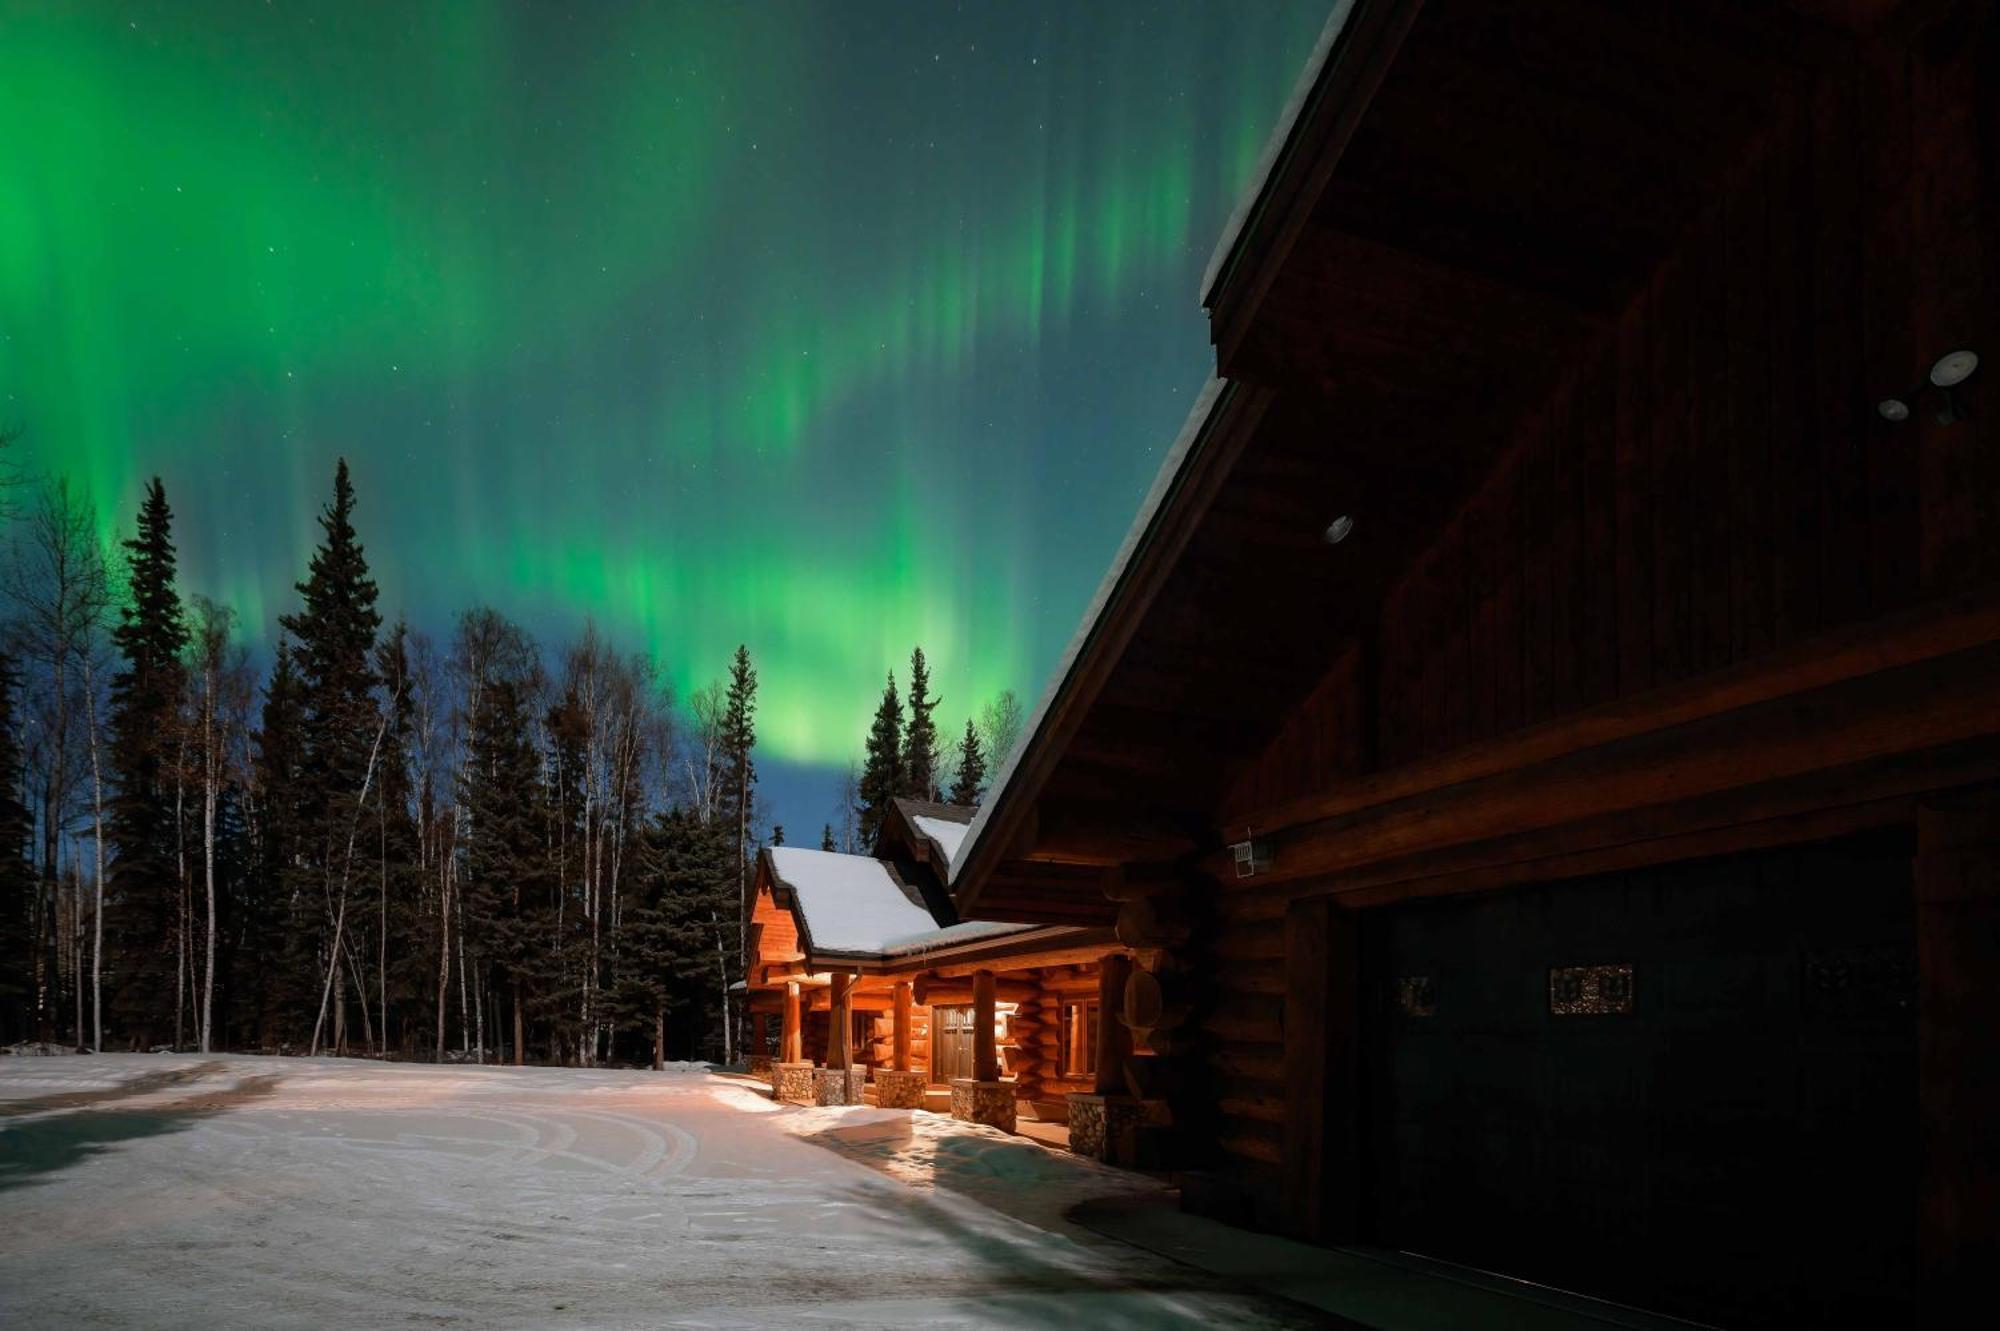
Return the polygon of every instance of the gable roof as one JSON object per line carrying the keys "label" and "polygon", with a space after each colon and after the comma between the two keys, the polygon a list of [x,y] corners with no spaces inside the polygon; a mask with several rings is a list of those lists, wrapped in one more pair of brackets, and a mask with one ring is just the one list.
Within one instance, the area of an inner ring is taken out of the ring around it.
{"label": "gable roof", "polygon": [[1019,931],[1025,926],[987,923],[941,923],[924,904],[921,895],[900,880],[889,863],[870,857],[796,847],[768,847],[760,853],[775,899],[781,892],[799,925],[802,950],[811,957],[886,958]]}

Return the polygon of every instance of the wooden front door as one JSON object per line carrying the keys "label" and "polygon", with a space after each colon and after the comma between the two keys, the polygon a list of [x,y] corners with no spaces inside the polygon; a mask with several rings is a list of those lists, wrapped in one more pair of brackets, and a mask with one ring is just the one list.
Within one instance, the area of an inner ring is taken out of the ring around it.
{"label": "wooden front door", "polygon": [[973,1050],[974,1010],[968,1006],[933,1008],[932,1050],[933,1054],[931,1081],[935,1084],[947,1084],[955,1078],[972,1078],[974,1055]]}
{"label": "wooden front door", "polygon": [[1911,840],[1897,833],[1376,910],[1362,918],[1364,1153],[1370,1204],[1363,1231],[1376,1243],[1633,1304],[1727,1324],[1894,1325],[1907,1320],[1913,1280],[1917,1124]]}

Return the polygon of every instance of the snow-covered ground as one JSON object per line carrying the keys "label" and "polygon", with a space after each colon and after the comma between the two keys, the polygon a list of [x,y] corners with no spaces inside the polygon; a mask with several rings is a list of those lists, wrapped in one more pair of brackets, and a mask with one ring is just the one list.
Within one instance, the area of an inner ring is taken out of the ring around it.
{"label": "snow-covered ground", "polygon": [[1305,1324],[1296,1308],[1223,1286],[1214,1278],[1069,1226],[1061,1212],[1074,1201],[1156,1186],[1011,1137],[909,1112],[776,1107],[744,1084],[705,1074],[418,1066],[342,1060],[110,1055],[0,1060],[0,1326],[372,1326],[410,1323],[524,1327],[1125,1327]]}

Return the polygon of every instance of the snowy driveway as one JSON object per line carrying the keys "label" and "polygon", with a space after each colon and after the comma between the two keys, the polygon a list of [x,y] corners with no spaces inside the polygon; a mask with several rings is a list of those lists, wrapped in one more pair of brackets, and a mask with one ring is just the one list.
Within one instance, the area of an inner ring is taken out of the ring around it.
{"label": "snowy driveway", "polygon": [[0,1060],[0,1325],[12,1327],[430,1325],[644,1327],[1002,1326],[1078,1328],[1310,1324],[1294,1308],[1219,1286],[1213,1278],[1071,1228],[1059,1216],[1071,1199],[1149,1184],[1012,1138],[894,1111],[777,1108],[741,1086],[703,1074],[420,1066],[338,1060],[115,1055]]}

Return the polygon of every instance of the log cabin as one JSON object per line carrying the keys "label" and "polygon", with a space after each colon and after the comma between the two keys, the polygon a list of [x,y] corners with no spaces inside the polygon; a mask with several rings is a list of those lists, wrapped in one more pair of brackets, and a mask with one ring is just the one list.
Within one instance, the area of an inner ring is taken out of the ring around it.
{"label": "log cabin", "polygon": [[1123,1000],[1128,955],[1105,926],[1081,927],[1060,923],[1001,924],[958,921],[950,898],[951,860],[971,821],[971,808],[899,799],[885,817],[872,856],[773,846],[760,852],[754,882],[746,985],[752,1026],[750,1072],[770,1080],[777,1099],[797,1103],[931,1109],[1104,1155],[1108,1136],[1097,1109],[1123,1086],[1124,1028],[1101,998],[1107,986]]}
{"label": "log cabin", "polygon": [[1726,1325],[1898,1325],[1972,1305],[2000,1255],[2000,402],[1978,360],[2000,354],[2000,23],[1991,4],[1889,0],[1706,0],[1647,6],[1581,0],[1342,0],[1205,279],[1217,374],[1175,444],[1015,753],[951,857],[955,918],[1113,929],[1136,963],[1115,1006],[1129,1038],[1122,1112],[1161,1125],[1189,1209],[1323,1243],[1400,1251]]}

